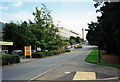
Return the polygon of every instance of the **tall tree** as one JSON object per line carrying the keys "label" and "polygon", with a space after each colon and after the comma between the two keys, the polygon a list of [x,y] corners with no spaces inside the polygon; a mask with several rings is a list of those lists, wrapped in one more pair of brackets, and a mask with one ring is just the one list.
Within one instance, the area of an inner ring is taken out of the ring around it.
{"label": "tall tree", "polygon": [[[94,32],[90,32],[93,30],[90,29],[87,35],[87,37],[89,41],[89,42],[93,42],[94,44],[98,45],[102,48],[106,50],[111,53],[120,53],[120,45],[119,47],[120,43],[120,22],[119,24],[120,18],[120,10],[119,12],[120,8],[120,2],[107,2],[103,3],[101,2],[97,2],[95,5],[96,9],[99,5],[101,5],[103,6],[99,8],[101,9],[99,9],[95,12],[101,12],[102,16],[96,18],[98,18],[98,21],[96,29],[94,28],[95,29]],[[89,27],[91,26],[90,24]]]}

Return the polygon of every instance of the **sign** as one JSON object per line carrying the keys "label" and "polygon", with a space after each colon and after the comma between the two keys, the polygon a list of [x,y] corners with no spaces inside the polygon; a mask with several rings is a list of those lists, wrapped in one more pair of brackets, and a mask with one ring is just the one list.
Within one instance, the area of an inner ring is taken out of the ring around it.
{"label": "sign", "polygon": [[6,42],[0,41],[0,45],[8,45],[12,46],[13,44],[13,42]]}
{"label": "sign", "polygon": [[32,57],[31,56],[31,46],[25,46],[25,57],[28,56]]}

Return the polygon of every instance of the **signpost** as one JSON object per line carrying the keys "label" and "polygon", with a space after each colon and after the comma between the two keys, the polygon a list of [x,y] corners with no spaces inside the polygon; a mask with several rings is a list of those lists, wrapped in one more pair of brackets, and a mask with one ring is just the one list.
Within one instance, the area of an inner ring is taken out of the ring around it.
{"label": "signpost", "polygon": [[25,51],[25,59],[26,57],[26,56],[30,56],[30,58],[32,58],[31,51],[31,46],[26,46],[24,47]]}

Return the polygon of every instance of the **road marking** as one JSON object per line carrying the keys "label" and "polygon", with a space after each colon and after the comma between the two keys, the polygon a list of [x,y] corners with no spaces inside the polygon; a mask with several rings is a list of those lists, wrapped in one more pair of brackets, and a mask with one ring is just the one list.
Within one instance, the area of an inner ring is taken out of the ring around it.
{"label": "road marking", "polygon": [[34,80],[38,78],[47,73],[63,65],[65,63],[63,63],[59,65],[43,73],[42,73],[39,75],[29,80]]}
{"label": "road marking", "polygon": [[76,73],[73,78],[73,80],[96,80],[96,76],[95,72],[76,72]]}
{"label": "road marking", "polygon": [[68,74],[69,73],[71,72],[64,72]]}

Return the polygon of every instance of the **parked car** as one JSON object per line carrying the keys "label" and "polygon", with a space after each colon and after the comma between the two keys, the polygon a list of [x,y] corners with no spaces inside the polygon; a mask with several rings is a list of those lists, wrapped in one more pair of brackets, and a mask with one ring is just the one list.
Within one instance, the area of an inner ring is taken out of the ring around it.
{"label": "parked car", "polygon": [[85,44],[83,41],[82,44]]}
{"label": "parked car", "polygon": [[31,50],[32,52],[36,52],[36,50]]}
{"label": "parked car", "polygon": [[63,48],[68,49],[72,48],[70,47],[72,46],[66,46]]}
{"label": "parked car", "polygon": [[5,54],[5,51],[0,50],[0,54]]}
{"label": "parked car", "polygon": [[23,51],[21,50],[15,50],[11,53],[14,54],[18,54],[19,56],[23,56]]}

